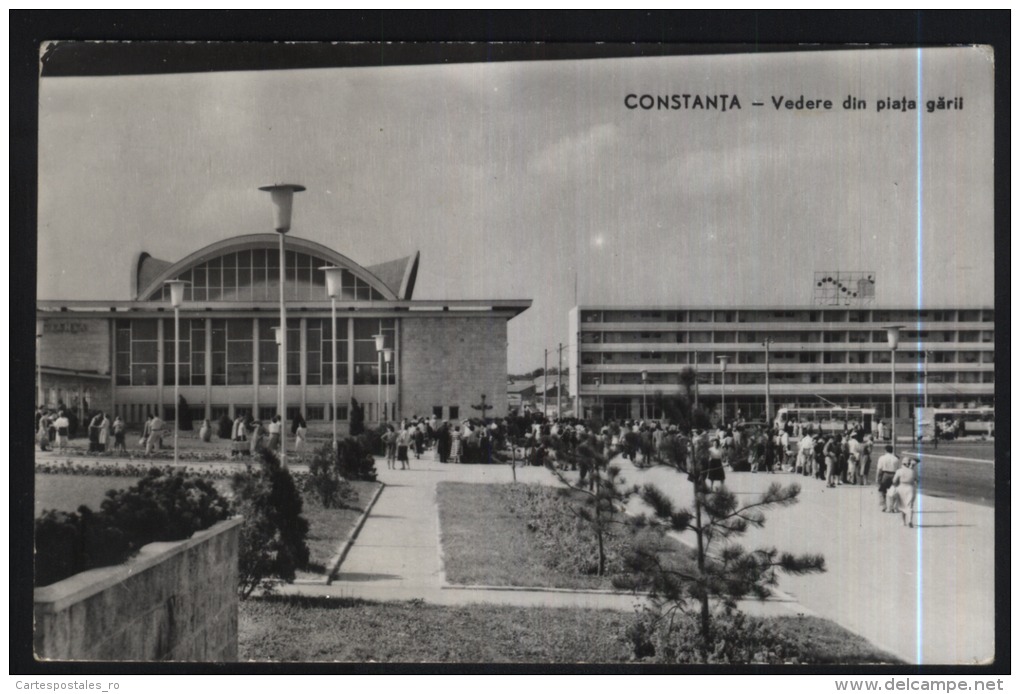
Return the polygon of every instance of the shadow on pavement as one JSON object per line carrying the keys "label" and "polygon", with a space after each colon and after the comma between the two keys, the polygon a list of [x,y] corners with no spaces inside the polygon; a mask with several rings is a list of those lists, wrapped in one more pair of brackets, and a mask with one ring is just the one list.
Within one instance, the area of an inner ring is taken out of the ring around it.
{"label": "shadow on pavement", "polygon": [[391,574],[365,573],[350,573],[340,572],[333,581],[333,586],[345,581],[350,582],[365,582],[401,579],[402,576]]}

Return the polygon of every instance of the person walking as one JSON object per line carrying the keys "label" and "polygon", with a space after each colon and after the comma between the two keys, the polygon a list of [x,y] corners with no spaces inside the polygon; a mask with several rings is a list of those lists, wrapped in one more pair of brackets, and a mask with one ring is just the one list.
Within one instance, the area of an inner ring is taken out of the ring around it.
{"label": "person walking", "polygon": [[250,436],[249,447],[250,456],[252,459],[256,459],[263,449],[263,444],[262,440],[263,434],[263,426],[261,421],[257,420],[253,420]]}
{"label": "person walking", "polygon": [[270,450],[276,452],[280,450],[280,445],[282,433],[282,424],[279,414],[273,417],[268,426],[268,433],[269,437],[267,447]]}
{"label": "person walking", "polygon": [[65,411],[60,410],[54,422],[54,426],[56,431],[56,447],[59,452],[63,454],[68,441],[70,423]]}
{"label": "person walking", "polygon": [[834,436],[830,435],[826,437],[823,449],[825,468],[825,476],[826,486],[830,488],[836,487],[839,480],[838,453],[837,442]]}
{"label": "person walking", "polygon": [[114,438],[114,452],[128,454],[125,443],[126,429],[126,424],[120,416],[116,416],[112,424],[112,430]]}
{"label": "person walking", "polygon": [[101,452],[99,442],[100,428],[103,417],[103,413],[99,411],[90,421],[88,431],[89,446],[88,451],[88,455]]}
{"label": "person walking", "polygon": [[387,426],[386,431],[383,436],[383,440],[388,469],[395,469],[396,460],[397,435],[392,426]]}
{"label": "person walking", "polygon": [[97,445],[97,452],[102,453],[106,452],[107,447],[109,440],[109,436],[111,427],[111,423],[105,412],[100,412],[101,420],[99,426]]}
{"label": "person walking", "polygon": [[884,454],[878,458],[876,469],[876,481],[880,498],[880,507],[884,513],[888,510],[886,494],[891,485],[896,471],[899,467],[899,461],[896,455],[894,454],[892,445],[886,445]]}
{"label": "person walking", "polygon": [[408,449],[412,442],[412,437],[409,428],[401,429],[397,442],[397,460],[400,462],[402,470],[409,469]]}
{"label": "person walking", "polygon": [[916,467],[917,461],[911,458],[906,460],[903,466],[896,470],[891,483],[890,494],[895,495],[895,503],[902,517],[903,525],[913,529],[913,518],[918,478]]}
{"label": "person walking", "polygon": [[207,443],[211,441],[211,424],[209,419],[203,419],[203,422],[200,428],[199,437],[201,441]]}
{"label": "person walking", "polygon": [[154,415],[148,423],[148,433],[146,443],[145,454],[148,457],[154,450],[159,451],[162,447],[162,437],[163,423],[161,419],[158,415]]}

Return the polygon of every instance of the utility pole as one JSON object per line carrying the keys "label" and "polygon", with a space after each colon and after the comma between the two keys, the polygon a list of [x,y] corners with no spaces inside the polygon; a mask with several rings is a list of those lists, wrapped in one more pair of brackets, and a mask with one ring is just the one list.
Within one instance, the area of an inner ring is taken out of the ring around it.
{"label": "utility pole", "polygon": [[547,406],[547,387],[548,355],[549,351],[546,347],[544,351],[543,387],[543,417],[547,416],[548,409]]}
{"label": "utility pole", "polygon": [[766,338],[763,343],[765,350],[765,385],[766,407],[766,427],[771,429],[772,415],[770,396],[770,364],[769,360],[770,354],[770,346],[773,342],[772,338]]}
{"label": "utility pole", "polygon": [[558,362],[557,385],[557,418],[562,417],[561,400],[562,374],[562,352],[564,347],[562,343],[558,343]]}

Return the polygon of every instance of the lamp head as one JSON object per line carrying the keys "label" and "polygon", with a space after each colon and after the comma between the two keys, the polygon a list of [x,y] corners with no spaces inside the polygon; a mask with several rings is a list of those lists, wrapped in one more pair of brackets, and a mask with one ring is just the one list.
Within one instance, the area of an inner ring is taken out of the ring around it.
{"label": "lamp head", "polygon": [[40,338],[43,336],[45,321],[41,319],[37,319],[36,324],[36,338]]}
{"label": "lamp head", "polygon": [[284,183],[259,187],[259,190],[270,192],[274,210],[274,228],[278,233],[285,234],[290,230],[291,224],[293,197],[293,193],[304,191],[305,187],[299,184],[292,184]]}
{"label": "lamp head", "polygon": [[325,272],[327,295],[333,299],[337,299],[341,297],[341,290],[343,269],[335,266],[325,266],[318,269]]}
{"label": "lamp head", "polygon": [[375,341],[376,351],[379,352],[383,351],[385,344],[385,335],[380,333],[373,336]]}
{"label": "lamp head", "polygon": [[382,350],[383,352],[384,361],[388,364],[392,362],[393,354],[393,349],[388,347]]}
{"label": "lamp head", "polygon": [[643,383],[647,383],[649,375],[647,370],[642,370],[641,375],[641,379]]}
{"label": "lamp head", "polygon": [[903,326],[898,325],[886,326],[887,334],[887,340],[890,350],[895,350],[898,346],[900,331]]}
{"label": "lamp head", "polygon": [[170,293],[171,305],[175,308],[180,307],[184,299],[184,291],[188,282],[180,280],[167,280],[164,284],[170,288]]}
{"label": "lamp head", "polygon": [[278,347],[282,344],[282,336],[283,332],[279,326],[274,326],[270,329],[273,332],[275,341]]}
{"label": "lamp head", "polygon": [[720,363],[721,370],[725,373],[729,357],[725,356],[716,357]]}

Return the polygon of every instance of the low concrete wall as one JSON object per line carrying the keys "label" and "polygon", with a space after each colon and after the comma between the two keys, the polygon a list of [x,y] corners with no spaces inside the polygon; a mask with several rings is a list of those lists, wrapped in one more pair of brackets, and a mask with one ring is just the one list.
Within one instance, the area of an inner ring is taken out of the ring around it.
{"label": "low concrete wall", "polygon": [[124,564],[87,571],[34,591],[35,657],[42,660],[162,661],[224,662],[237,660],[238,584],[238,544],[241,518],[221,522],[185,541],[148,544],[134,557]]}

